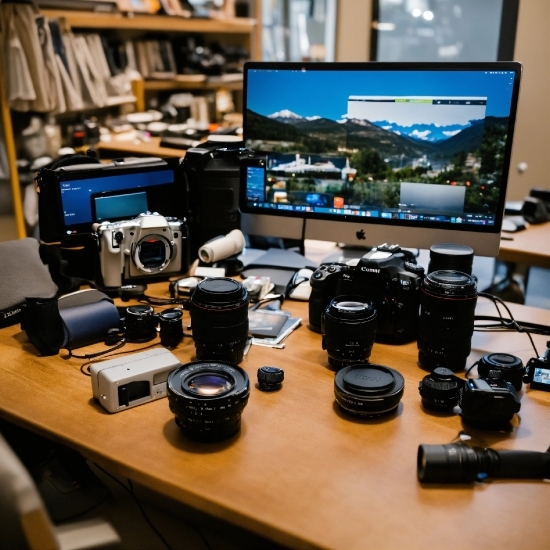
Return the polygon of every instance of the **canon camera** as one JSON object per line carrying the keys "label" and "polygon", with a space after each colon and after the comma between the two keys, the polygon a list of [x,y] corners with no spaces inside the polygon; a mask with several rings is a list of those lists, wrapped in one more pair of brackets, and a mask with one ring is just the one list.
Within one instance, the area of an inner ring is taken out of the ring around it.
{"label": "canon camera", "polygon": [[417,265],[413,254],[402,249],[397,245],[383,244],[373,249],[360,259],[359,263],[354,267],[339,263],[321,265],[313,274],[310,281],[312,290],[309,302],[309,324],[311,329],[321,333],[322,315],[327,306],[334,297],[344,295],[358,295],[372,302],[377,314],[376,342],[399,344],[415,340],[418,321],[420,287],[424,274],[424,269]]}

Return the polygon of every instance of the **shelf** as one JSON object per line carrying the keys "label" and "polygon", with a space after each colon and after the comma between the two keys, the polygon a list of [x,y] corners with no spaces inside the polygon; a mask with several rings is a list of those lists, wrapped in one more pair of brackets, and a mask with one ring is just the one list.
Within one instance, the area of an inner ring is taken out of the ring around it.
{"label": "shelf", "polygon": [[232,91],[242,90],[243,86],[242,78],[239,80],[230,80],[225,82],[222,80],[209,81],[211,80],[199,81],[188,81],[175,79],[144,80],[143,85],[145,91],[185,90],[216,90],[222,88]]}
{"label": "shelf", "polygon": [[255,19],[241,18],[207,19],[184,18],[175,16],[151,15],[138,15],[128,16],[118,13],[102,13],[48,9],[44,9],[40,11],[49,18],[64,18],[71,27],[91,29],[111,29],[162,32],[224,33],[233,34],[250,34],[256,27]]}

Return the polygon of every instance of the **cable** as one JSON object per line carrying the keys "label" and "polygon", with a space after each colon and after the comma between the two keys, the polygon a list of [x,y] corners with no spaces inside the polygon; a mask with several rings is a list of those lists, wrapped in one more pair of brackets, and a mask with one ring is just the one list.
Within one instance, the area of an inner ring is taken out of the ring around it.
{"label": "cable", "polygon": [[102,356],[120,348],[124,346],[126,342],[126,338],[122,338],[120,342],[116,345],[108,349],[103,351],[90,354],[78,355],[72,354],[72,350],[68,350],[69,354],[68,353],[67,359],[71,358],[84,359],[90,359]]}
{"label": "cable", "polygon": [[[114,353],[108,355],[105,357],[112,357],[124,354],[131,353],[148,349],[159,344],[160,343],[157,342],[141,348]],[[92,361],[87,361],[81,365],[80,370],[83,374],[87,376],[91,376],[89,370],[89,366],[94,362]],[[85,369],[86,365],[88,368]],[[77,357],[76,355],[72,357]]]}
{"label": "cable", "polygon": [[[129,488],[113,475],[108,472],[96,463],[92,463],[101,471],[120,485],[129,493],[148,524],[161,540],[168,550],[172,550],[172,548],[157,528],[156,528],[148,517],[142,505],[139,501],[135,494],[132,481],[128,479]],[[199,536],[208,550],[213,550],[212,546],[210,545],[205,536],[199,529],[188,520],[183,521],[199,535]]]}
{"label": "cable", "polygon": [[[479,296],[487,298],[493,302],[498,312],[497,324],[479,325],[475,325],[475,330],[479,331],[494,332],[514,330],[520,333],[525,333],[528,337],[534,350],[536,356],[539,357],[538,351],[534,343],[531,333],[547,335],[550,334],[550,327],[546,327],[542,325],[535,325],[528,323],[520,324],[516,321],[506,303],[499,298],[490,294],[480,291]],[[499,304],[504,308],[509,316],[509,318],[505,318],[499,308]],[[486,316],[475,316],[473,320],[492,320]]]}
{"label": "cable", "polygon": [[99,470],[116,482],[128,492],[139,509],[145,520],[154,533],[157,535],[164,545],[168,550],[172,550],[171,546],[160,532],[153,524],[147,515],[141,504],[135,495],[133,490],[133,486],[131,480],[127,479],[130,486],[130,489],[123,483],[113,475],[108,472],[96,463],[93,463]]}

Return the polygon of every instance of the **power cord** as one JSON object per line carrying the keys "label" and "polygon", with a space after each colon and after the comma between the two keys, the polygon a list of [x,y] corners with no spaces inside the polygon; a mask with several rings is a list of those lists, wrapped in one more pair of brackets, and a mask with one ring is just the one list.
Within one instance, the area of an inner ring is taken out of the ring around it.
{"label": "power cord", "polygon": [[[532,338],[531,334],[550,336],[550,327],[548,326],[525,322],[521,322],[516,321],[506,303],[499,298],[490,294],[481,291],[478,296],[487,298],[493,302],[498,313],[498,317],[490,316],[475,316],[474,321],[496,321],[496,323],[484,324],[475,324],[475,330],[481,332],[491,332],[514,331],[521,333],[525,333],[528,337],[535,353],[536,357],[540,356]],[[498,305],[503,307],[508,315],[508,318],[505,318]]]}
{"label": "power cord", "polygon": [[[127,492],[128,492],[139,509],[145,520],[152,530],[159,538],[168,550],[172,550],[172,548],[168,542],[158,529],[154,525],[146,513],[141,503],[135,494],[132,481],[128,479],[129,488],[117,478],[96,463],[93,463],[98,469],[117,483]],[[198,534],[208,550],[213,550],[212,546],[210,545],[205,536],[197,527],[187,520],[185,523]]]}

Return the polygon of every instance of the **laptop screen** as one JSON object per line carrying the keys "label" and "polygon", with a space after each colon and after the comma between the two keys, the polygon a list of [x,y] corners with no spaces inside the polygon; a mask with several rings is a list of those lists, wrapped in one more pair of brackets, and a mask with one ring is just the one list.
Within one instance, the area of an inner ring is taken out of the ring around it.
{"label": "laptop screen", "polygon": [[265,181],[261,178],[257,168],[249,168],[246,196],[241,205],[248,212],[291,215],[316,218],[356,220],[424,227],[454,227],[460,223],[476,231],[499,231],[503,212],[521,67],[518,63],[423,64],[249,63],[245,65],[245,111],[244,134],[247,147],[267,155]]}

